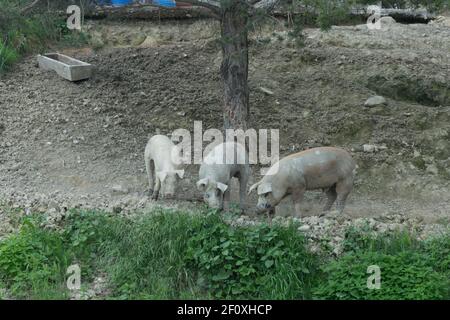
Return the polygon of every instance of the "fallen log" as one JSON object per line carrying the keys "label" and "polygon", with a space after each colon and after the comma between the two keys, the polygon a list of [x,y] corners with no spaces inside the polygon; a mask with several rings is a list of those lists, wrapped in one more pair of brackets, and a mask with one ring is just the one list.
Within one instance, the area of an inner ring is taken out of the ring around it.
{"label": "fallen log", "polygon": [[156,20],[163,19],[180,19],[203,18],[209,18],[214,17],[214,14],[207,8],[196,6],[181,6],[172,8],[164,7],[148,4],[140,5],[134,5],[119,7],[104,6],[95,8],[92,12],[86,13],[86,18],[121,18],[144,19]]}
{"label": "fallen log", "polygon": [[[392,9],[384,8],[379,11],[380,16],[390,16],[399,21],[423,22],[427,22],[436,18],[438,16],[434,13],[429,12],[425,9]],[[304,9],[298,9],[293,11],[285,10],[277,10],[273,11],[272,15],[276,17],[285,18],[296,16],[304,16],[308,15],[313,17],[318,14]],[[374,13],[370,12],[365,8],[352,8],[349,14],[350,16],[359,17],[362,19],[366,19]]]}
{"label": "fallen log", "polygon": [[[203,18],[209,18],[214,17],[214,13],[210,10],[204,7],[198,6],[179,6],[172,8],[164,7],[152,4],[135,4],[121,7],[105,6],[99,6],[90,12],[86,12],[86,18],[104,18],[108,17],[115,18],[142,19],[158,20],[163,19],[180,19]],[[431,13],[424,9],[398,9],[382,8],[380,11],[380,16],[392,16],[396,21],[417,22],[428,22],[436,17],[435,13]],[[300,6],[294,10],[289,10],[275,9],[272,13],[273,16],[283,18],[291,18],[297,16],[313,16],[317,13]],[[355,7],[350,10],[349,16],[360,17],[364,19],[368,18],[372,14],[367,7]]]}
{"label": "fallen log", "polygon": [[428,21],[432,20],[436,18],[436,14],[432,13],[425,9],[401,9],[383,8],[378,11],[380,12],[375,12],[369,8],[355,8],[351,10],[351,15],[356,16],[368,17],[375,13],[379,14],[381,16],[390,16],[396,20],[402,21],[406,20],[417,21]]}

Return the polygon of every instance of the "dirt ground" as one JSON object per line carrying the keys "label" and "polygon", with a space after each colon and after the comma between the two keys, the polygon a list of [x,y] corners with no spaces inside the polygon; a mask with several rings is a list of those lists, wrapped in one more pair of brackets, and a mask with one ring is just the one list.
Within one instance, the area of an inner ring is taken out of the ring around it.
{"label": "dirt ground", "polygon": [[[146,142],[155,133],[169,134],[178,127],[192,130],[194,121],[203,121],[203,129],[222,127],[221,105],[222,95],[219,71],[221,52],[217,42],[217,25],[209,21],[185,22],[131,22],[95,21],[86,26],[92,35],[92,46],[80,49],[69,49],[62,51],[96,66],[96,75],[88,81],[72,83],[37,67],[35,56],[26,58],[0,80],[0,200],[10,206],[43,211],[62,211],[72,207],[99,208],[118,212],[146,208],[156,204],[148,198],[143,156]],[[355,189],[348,202],[346,212],[351,217],[377,217],[395,213],[419,217],[428,223],[450,218],[450,27],[441,22],[427,25],[384,24],[382,30],[369,30],[366,25],[333,27],[327,34],[316,29],[305,30],[305,46],[298,47],[281,26],[273,30],[259,30],[252,35],[250,56],[251,128],[280,129],[281,154],[285,155],[311,147],[327,145],[343,147],[351,152],[359,166]],[[176,201],[160,201],[161,206],[195,208],[201,203],[188,201],[202,196],[195,190],[198,167],[191,165]],[[305,201],[305,216],[316,215],[325,200],[321,193],[311,191]],[[368,108],[363,105],[372,95],[383,95],[387,100],[387,105]],[[281,215],[293,214],[293,210],[288,200],[278,209]],[[363,144],[387,147],[374,152],[363,152]],[[249,206],[255,205],[255,198],[249,198]],[[269,95],[261,87],[273,92]]]}

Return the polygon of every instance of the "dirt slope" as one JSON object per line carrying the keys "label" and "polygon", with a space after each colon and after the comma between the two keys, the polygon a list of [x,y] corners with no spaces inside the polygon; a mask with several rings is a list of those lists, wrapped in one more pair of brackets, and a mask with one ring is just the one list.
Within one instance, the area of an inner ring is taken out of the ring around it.
{"label": "dirt slope", "polygon": [[[67,51],[70,55],[98,66],[95,77],[88,81],[72,83],[37,68],[35,56],[27,58],[10,73],[0,79],[0,199],[14,206],[59,211],[75,206],[103,208],[116,211],[147,207],[155,204],[146,196],[146,183],[143,161],[143,150],[148,137],[158,132],[168,134],[177,128],[193,129],[193,121],[203,121],[203,128],[221,128],[221,91],[219,74],[220,50],[214,40],[217,33],[216,25],[207,22],[162,24],[138,22],[125,24],[114,22],[98,22],[90,27],[95,47],[105,46],[96,52],[90,48]],[[251,122],[252,128],[280,128],[281,150],[283,155],[314,146],[335,145],[351,150],[360,168],[354,192],[349,200],[347,212],[352,217],[374,217],[394,213],[423,217],[428,222],[450,216],[450,40],[450,28],[444,25],[404,25],[392,24],[380,31],[369,31],[366,26],[336,27],[326,34],[314,29],[306,31],[305,47],[297,47],[287,36],[286,31],[257,32],[252,39],[250,64]],[[194,189],[198,168],[191,165],[179,198],[196,198],[200,196]],[[309,194],[305,203],[305,215],[315,215],[318,211],[324,196],[314,192]],[[383,95],[388,101],[388,105],[372,108],[363,107],[365,100],[375,94]],[[363,144],[384,145],[386,149],[371,153],[360,151]],[[166,206],[194,207],[198,204],[188,201],[161,202]],[[287,202],[280,210],[281,215],[293,213]],[[262,92],[261,87],[274,91],[272,95]]]}

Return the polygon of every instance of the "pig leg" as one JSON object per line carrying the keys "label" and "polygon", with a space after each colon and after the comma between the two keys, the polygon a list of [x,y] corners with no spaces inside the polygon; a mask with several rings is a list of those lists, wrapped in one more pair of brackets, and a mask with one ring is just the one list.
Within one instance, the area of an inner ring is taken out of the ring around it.
{"label": "pig leg", "polygon": [[267,219],[269,226],[272,226],[272,221],[275,215],[275,208],[270,209],[267,213]]}
{"label": "pig leg", "polygon": [[147,174],[149,185],[149,191],[150,195],[152,195],[154,186],[154,164],[152,167],[152,162],[153,162],[150,158],[146,156],[145,159],[145,163]]}
{"label": "pig leg", "polygon": [[302,214],[301,213],[301,203],[303,199],[305,189],[303,188],[301,189],[295,190],[292,194],[292,196],[291,196],[294,203],[295,213],[298,218],[301,218]]}
{"label": "pig leg", "polygon": [[346,201],[348,196],[352,190],[353,186],[353,179],[346,179],[336,184],[337,200],[337,210],[340,215],[343,211],[345,206]]}
{"label": "pig leg", "polygon": [[156,201],[157,200],[158,200],[160,188],[161,188],[161,182],[159,178],[157,176],[156,179],[155,188],[153,192],[152,199]]}
{"label": "pig leg", "polygon": [[227,189],[224,194],[223,197],[224,207],[225,211],[229,211],[230,207],[230,191],[231,190]]}
{"label": "pig leg", "polygon": [[327,202],[324,208],[323,207],[323,212],[322,216],[325,212],[331,211],[330,210],[337,198],[336,185],[333,185],[333,186],[326,190],[327,200]]}
{"label": "pig leg", "polygon": [[239,179],[240,183],[240,209],[242,214],[245,211],[246,205],[247,188],[248,180],[248,176],[245,174],[241,174]]}

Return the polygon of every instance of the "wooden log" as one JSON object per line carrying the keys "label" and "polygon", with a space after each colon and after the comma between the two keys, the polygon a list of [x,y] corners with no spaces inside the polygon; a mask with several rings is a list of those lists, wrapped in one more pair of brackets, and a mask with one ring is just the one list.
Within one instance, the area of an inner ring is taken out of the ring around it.
{"label": "wooden log", "polygon": [[[148,19],[179,19],[202,18],[210,18],[215,16],[209,9],[199,6],[181,5],[173,8],[163,7],[152,4],[134,4],[122,7],[104,6],[98,6],[92,12],[86,13],[86,18],[106,18],[104,17],[121,18]],[[391,16],[395,19],[400,21],[405,20],[410,21],[427,22],[436,18],[436,14],[428,12],[426,9],[396,9],[382,8],[380,12],[380,16]],[[276,17],[285,18],[296,16],[309,15],[313,16],[316,14],[301,6],[293,10],[274,9],[271,14]],[[362,18],[368,18],[372,13],[367,10],[367,7],[354,7],[349,11],[349,16],[359,16]]]}
{"label": "wooden log", "polygon": [[133,5],[121,7],[115,7],[107,6],[94,8],[96,9],[91,12],[86,14],[86,18],[103,18],[107,17],[114,18],[147,19],[153,20],[166,19],[180,19],[203,18],[209,18],[213,17],[213,13],[207,8],[196,6],[180,6],[171,8],[145,4],[139,4],[137,5]]}
{"label": "wooden log", "polygon": [[[427,10],[421,9],[416,10],[412,9],[382,9],[380,12],[380,16],[390,16],[398,21],[419,22],[427,22],[436,18],[436,14],[428,12]],[[280,18],[289,18],[297,16],[306,16],[315,17],[317,13],[301,9],[298,9],[293,11],[281,10],[276,10],[272,12],[272,16]],[[349,16],[359,17],[362,19],[366,19],[373,14],[370,14],[366,9],[362,8],[355,8],[350,10]]]}
{"label": "wooden log", "polygon": [[[436,18],[436,14],[432,13],[425,9],[402,9],[382,8],[379,12],[380,16],[390,16],[394,18],[414,19],[421,20],[431,20]],[[369,17],[374,12],[367,8],[353,8],[351,11],[351,15],[356,15],[360,16]]]}

